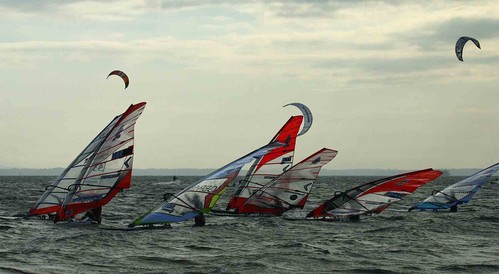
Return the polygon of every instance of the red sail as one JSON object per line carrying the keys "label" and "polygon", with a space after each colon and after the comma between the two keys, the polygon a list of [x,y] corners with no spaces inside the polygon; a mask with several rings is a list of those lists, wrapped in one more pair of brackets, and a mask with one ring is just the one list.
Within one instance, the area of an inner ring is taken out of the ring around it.
{"label": "red sail", "polygon": [[276,178],[286,170],[292,166],[293,162],[296,139],[298,132],[303,120],[303,116],[292,116],[277,133],[269,143],[277,142],[284,143],[285,146],[276,148],[271,151],[253,164],[243,180],[241,181],[238,189],[231,199],[226,209],[236,209],[243,205],[250,196],[270,181]]}
{"label": "red sail", "polygon": [[391,204],[401,200],[412,193],[421,186],[439,177],[442,173],[441,171],[430,169],[423,170],[397,175],[366,183],[362,185],[353,188],[344,192],[338,192],[332,198],[321,205],[308,214],[307,217],[312,217],[316,218],[321,217],[358,215],[372,213],[380,213]]}
{"label": "red sail", "polygon": [[323,148],[305,159],[288,170],[276,179],[270,182],[251,196],[246,203],[239,207],[238,213],[250,213],[279,215],[288,210],[295,208],[303,208],[311,191],[319,173],[322,167],[333,159],[337,155],[337,151],[325,148]]}

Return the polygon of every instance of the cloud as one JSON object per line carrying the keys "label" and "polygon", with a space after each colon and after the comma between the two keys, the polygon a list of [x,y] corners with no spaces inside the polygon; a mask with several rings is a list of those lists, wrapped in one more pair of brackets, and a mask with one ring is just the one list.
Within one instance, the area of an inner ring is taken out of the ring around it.
{"label": "cloud", "polygon": [[[499,22],[497,18],[474,18],[472,14],[479,14],[484,7],[472,7],[460,13],[453,13],[452,7],[442,2],[437,3],[438,9],[430,10],[423,4],[398,4],[392,1],[274,1],[270,3],[263,1],[235,1],[221,0],[211,2],[190,0],[186,1],[149,1],[134,5],[138,7],[131,16],[149,11],[144,7],[171,11],[210,6],[221,6],[249,12],[253,17],[249,20],[238,20],[238,16],[233,17],[218,13],[196,26],[205,35],[194,38],[179,37],[165,32],[148,33],[137,27],[118,29],[127,35],[110,40],[30,41],[11,43],[0,43],[0,50],[4,52],[0,57],[4,60],[12,57],[11,63],[19,63],[24,52],[34,60],[31,65],[42,58],[48,58],[45,53],[59,54],[77,61],[108,57],[118,57],[136,62],[146,62],[152,60],[171,62],[183,67],[223,73],[228,71],[251,74],[262,73],[290,77],[318,78],[332,75],[336,81],[345,82],[360,80],[374,82],[378,80],[408,81],[412,78],[427,77],[431,79],[454,77],[455,59],[453,55],[454,31],[458,29],[470,31],[479,30],[492,40],[499,32],[493,26]],[[86,16],[103,17],[115,11],[104,11],[113,5],[100,1],[72,1],[63,5],[76,13],[77,7],[82,7]],[[489,66],[496,65],[498,53],[489,52],[486,57],[472,60]],[[116,11],[118,18],[133,4],[127,3]],[[37,2],[31,0],[25,10],[31,9]],[[58,3],[49,1],[45,6],[52,7]],[[287,18],[293,18],[292,22],[282,22]],[[479,75],[477,70],[467,75]],[[338,13],[334,18],[326,14]],[[486,80],[494,76],[486,73]],[[11,5],[15,5],[15,1],[7,1]],[[85,37],[96,37],[89,33]],[[496,42],[489,40],[489,45]]]}
{"label": "cloud", "polygon": [[[78,9],[72,7],[89,7],[93,6],[93,9],[85,9],[85,13],[97,14],[97,13],[111,15],[106,10],[115,8],[119,2],[120,6],[133,7],[133,9],[129,9],[129,14],[138,12],[142,13],[153,10],[159,10],[171,12],[183,10],[189,10],[208,7],[222,7],[231,8],[235,10],[243,10],[257,15],[263,11],[277,17],[295,19],[329,17],[337,11],[365,1],[331,0],[308,1],[298,0],[278,0],[274,1],[258,0],[214,0],[210,1],[198,0],[174,0],[142,1],[138,3],[136,1],[76,0],[61,1],[53,0],[40,1],[34,0],[25,0],[21,1],[13,0],[5,0],[0,3],[0,9],[4,9],[21,13],[35,14],[52,13],[63,13],[69,11],[75,14],[83,14]],[[383,1],[380,3],[393,3],[393,1]]]}
{"label": "cloud", "polygon": [[111,5],[119,1],[115,0],[66,0],[62,1],[54,0],[46,0],[42,1],[34,0],[25,0],[21,1],[13,0],[4,0],[0,2],[0,8],[21,12],[32,13],[36,13],[59,9],[71,5],[81,3],[107,3]]}
{"label": "cloud", "polygon": [[462,36],[470,36],[479,40],[494,39],[499,38],[499,28],[496,27],[499,25],[499,18],[469,18],[455,17],[442,21],[444,22],[432,22],[416,28],[410,31],[398,32],[391,34],[393,38],[404,40],[409,44],[416,45],[420,50],[427,51],[435,50],[444,47],[453,48],[458,38]]}
{"label": "cloud", "polygon": [[441,23],[435,24],[435,30],[434,37],[438,39],[436,40],[445,42],[451,40],[456,40],[461,36],[470,36],[474,37],[478,39],[499,38],[499,18],[466,18],[456,17],[458,18],[453,18]]}
{"label": "cloud", "polygon": [[69,2],[70,3],[73,1],[58,1],[50,0],[46,1],[28,0],[23,1],[9,0],[5,0],[0,2],[0,7],[5,9],[10,10],[21,12],[32,13],[43,11],[52,10],[50,9],[56,8],[61,5],[65,5]]}
{"label": "cloud", "polygon": [[123,21],[130,20],[134,15],[141,14],[144,10],[143,6],[137,6],[136,2],[124,0],[123,1],[115,0],[69,0],[65,1],[49,0],[44,1],[30,0],[23,1],[9,0],[0,1],[0,10],[4,18],[11,18],[18,19],[24,16],[41,16],[45,19],[48,15],[53,19],[62,19],[74,21],[79,20],[114,21]]}
{"label": "cloud", "polygon": [[[300,0],[278,0],[274,1],[258,0],[215,0],[211,1],[195,0],[186,0],[182,1],[174,0],[163,0],[156,4],[162,9],[172,11],[170,10],[190,9],[211,6],[222,6],[236,8],[236,9],[253,6],[253,7],[260,6],[275,16],[286,18],[297,18],[301,19],[325,17],[329,17],[337,11],[343,9],[359,4],[365,4],[367,1],[357,0],[318,0],[314,1]],[[386,1],[375,1],[378,3],[393,5],[399,3],[396,1],[384,0]]]}

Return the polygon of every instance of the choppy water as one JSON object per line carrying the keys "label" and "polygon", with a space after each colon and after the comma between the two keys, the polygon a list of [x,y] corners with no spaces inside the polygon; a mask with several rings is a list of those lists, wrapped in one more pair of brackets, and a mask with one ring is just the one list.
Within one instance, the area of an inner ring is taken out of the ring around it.
{"label": "choppy water", "polygon": [[[499,273],[499,211],[498,184],[488,184],[476,194],[470,204],[461,206],[458,213],[403,212],[407,207],[425,197],[434,189],[440,189],[460,179],[456,177],[445,177],[422,187],[413,195],[379,215],[362,217],[360,222],[340,222],[332,223],[287,221],[278,217],[266,218],[239,218],[207,216],[207,226],[199,228],[191,228],[192,222],[177,225],[168,230],[119,231],[99,229],[95,226],[78,227],[56,224],[41,220],[0,220],[0,272],[25,273],[107,272],[158,273],[329,273],[333,271],[347,273]],[[198,177],[182,177],[182,184],[155,184],[167,180],[171,177],[134,177],[132,188],[114,199],[103,211],[103,227],[122,227],[161,202],[163,193],[178,191]],[[44,186],[55,178],[49,177],[0,177],[0,216],[10,216],[22,210],[26,211],[39,197]],[[375,178],[363,177],[321,177],[312,193],[306,209],[309,210],[337,190],[343,190]],[[219,207],[224,207],[229,195],[219,202]]]}

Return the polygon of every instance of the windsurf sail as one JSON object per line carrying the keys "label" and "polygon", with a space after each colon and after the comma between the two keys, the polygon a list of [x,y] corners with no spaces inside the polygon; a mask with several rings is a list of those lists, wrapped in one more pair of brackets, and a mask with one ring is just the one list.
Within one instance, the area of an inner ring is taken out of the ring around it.
{"label": "windsurf sail", "polygon": [[28,215],[56,214],[56,221],[64,220],[80,213],[105,205],[120,191],[130,187],[134,150],[134,127],[137,120],[144,110],[146,103],[132,105],[122,114],[117,116],[107,125],[58,177],[51,185],[47,186],[44,193],[30,210]]}
{"label": "windsurf sail", "polygon": [[325,148],[323,148],[289,169],[274,180],[268,183],[263,187],[255,192],[242,206],[238,208],[238,213],[262,213],[266,214],[279,215],[288,210],[295,208],[303,208],[307,200],[308,196],[319,173],[322,167],[333,159],[337,155],[337,151]]}
{"label": "windsurf sail", "polygon": [[499,168],[499,162],[474,174],[440,191],[435,191],[427,198],[422,202],[415,205],[408,210],[410,211],[415,209],[420,210],[433,210],[435,211],[448,209],[457,205],[469,202],[473,196],[489,179]]}
{"label": "windsurf sail", "polygon": [[306,217],[319,218],[341,216],[348,216],[377,213],[381,212],[393,203],[401,200],[412,193],[421,186],[439,177],[443,172],[431,169],[426,169],[418,171],[397,175],[366,183],[343,192],[336,192],[333,197],[309,213]]}
{"label": "windsurf sail", "polygon": [[248,198],[267,183],[276,178],[293,165],[293,160],[297,135],[303,120],[303,116],[292,116],[277,133],[268,144],[276,142],[284,143],[285,145],[281,147],[277,147],[261,158],[254,162],[246,174],[243,180],[239,181],[239,186],[234,195],[232,196],[226,209],[238,211],[236,210],[245,203]]}
{"label": "windsurf sail", "polygon": [[226,165],[187,187],[178,193],[174,195],[166,202],[151,211],[140,217],[128,226],[160,224],[179,222],[185,221],[205,213],[209,213],[219,198],[238,174],[244,165],[267,154],[275,148],[283,146],[284,144],[276,142],[258,149]]}

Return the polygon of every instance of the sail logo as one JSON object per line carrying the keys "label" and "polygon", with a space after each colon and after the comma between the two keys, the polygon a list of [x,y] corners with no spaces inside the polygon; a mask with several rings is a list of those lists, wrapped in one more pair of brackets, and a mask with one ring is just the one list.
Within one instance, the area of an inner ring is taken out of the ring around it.
{"label": "sail logo", "polygon": [[284,157],[281,159],[281,163],[279,164],[283,164],[292,162],[292,156],[288,156],[290,157]]}
{"label": "sail logo", "polygon": [[312,183],[308,183],[310,184],[306,184],[304,187],[305,191],[309,191],[308,188],[308,187],[312,185]]}
{"label": "sail logo", "polygon": [[407,194],[396,192],[387,192],[383,195],[385,196],[398,199],[403,199],[406,195]]}
{"label": "sail logo", "polygon": [[117,151],[112,154],[112,156],[111,160],[117,159],[133,154],[133,145],[125,149]]}
{"label": "sail logo", "polygon": [[106,194],[93,194],[95,195],[90,195],[80,196],[72,199],[72,202],[76,202],[87,203],[95,201],[100,199]]}
{"label": "sail logo", "polygon": [[216,185],[199,185],[194,187],[190,190],[193,191],[205,192],[209,193],[217,189],[218,186]]}
{"label": "sail logo", "polygon": [[168,203],[164,205],[163,206],[161,209],[170,213],[173,212],[174,208],[175,208],[175,204]]}
{"label": "sail logo", "polygon": [[316,164],[320,162],[321,161],[321,157],[318,157],[312,161],[312,164]]}
{"label": "sail logo", "polygon": [[118,177],[120,174],[121,173],[117,173],[113,174],[100,176],[101,179],[109,179]]}
{"label": "sail logo", "polygon": [[128,168],[130,167],[130,163],[128,162],[133,158],[131,157],[127,159],[124,163],[125,167]]}

